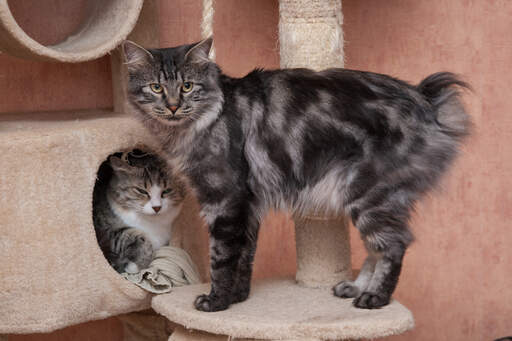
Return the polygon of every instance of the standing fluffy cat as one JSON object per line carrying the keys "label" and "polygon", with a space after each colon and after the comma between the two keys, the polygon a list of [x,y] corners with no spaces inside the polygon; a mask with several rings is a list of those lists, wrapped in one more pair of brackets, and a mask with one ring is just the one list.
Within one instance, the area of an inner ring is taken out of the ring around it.
{"label": "standing fluffy cat", "polygon": [[433,187],[455,156],[459,143],[468,132],[469,119],[458,99],[459,87],[467,86],[449,72],[430,75],[417,86],[380,74],[342,69],[330,69],[319,72],[304,69],[256,70],[242,78],[229,78],[207,57],[213,40],[207,39],[199,43],[166,49],[146,50],[128,41],[123,46],[129,75],[128,87],[129,97],[137,115],[160,141],[170,160],[187,175],[201,205],[201,212],[209,226],[210,242],[211,292],[196,299],[195,308],[205,311],[224,310],[231,304],[245,300],[249,296],[252,267],[260,221],[269,209],[291,210],[297,214],[314,212],[347,213],[360,233],[368,252],[362,271],[354,282],[343,281],[333,288],[335,296],[355,298],[354,305],[361,308],[377,308],[388,304],[398,281],[404,252],[413,239],[408,226],[411,209],[422,194]]}
{"label": "standing fluffy cat", "polygon": [[147,267],[153,258],[153,252],[170,242],[172,222],[180,212],[184,195],[184,185],[177,177],[170,174],[164,161],[154,155],[135,150],[118,156],[114,155],[110,157],[108,161],[112,174],[103,183],[99,183],[95,188],[93,204],[93,219],[99,245],[110,264],[119,272],[135,273]]}

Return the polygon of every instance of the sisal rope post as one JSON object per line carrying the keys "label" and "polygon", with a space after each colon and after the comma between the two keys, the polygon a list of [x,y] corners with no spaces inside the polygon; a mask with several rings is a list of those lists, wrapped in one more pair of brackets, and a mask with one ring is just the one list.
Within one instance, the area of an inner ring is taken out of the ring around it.
{"label": "sisal rope post", "polygon": [[319,70],[334,67],[344,67],[343,40],[343,32],[342,27],[343,21],[341,0],[279,0],[279,7],[280,18],[279,29],[281,68],[293,68],[304,67]]}
{"label": "sisal rope post", "polygon": [[[201,23],[201,35],[202,39],[206,39],[213,36],[214,8],[214,0],[203,0],[202,22]],[[215,61],[215,54],[214,43],[213,43],[210,51],[209,58],[213,61]]]}
{"label": "sisal rope post", "polygon": [[[281,68],[296,68],[303,67],[319,70],[335,67],[343,67],[344,63],[341,0],[279,0],[280,17],[279,26]],[[314,213],[304,217],[294,217],[296,229],[297,267],[296,281],[303,286],[316,287],[332,286],[343,280],[351,279],[352,275],[348,224],[346,218],[342,216],[323,217]]]}

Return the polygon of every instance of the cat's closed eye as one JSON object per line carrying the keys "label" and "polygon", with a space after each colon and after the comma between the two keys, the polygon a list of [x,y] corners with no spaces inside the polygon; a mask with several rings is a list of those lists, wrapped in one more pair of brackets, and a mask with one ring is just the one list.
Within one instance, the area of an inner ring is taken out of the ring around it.
{"label": "cat's closed eye", "polygon": [[151,84],[150,85],[150,89],[155,93],[161,93],[163,91],[163,87],[159,84],[157,83],[153,83]]}
{"label": "cat's closed eye", "polygon": [[132,188],[136,193],[147,196],[149,197],[149,193],[145,190],[141,188],[135,187]]}
{"label": "cat's closed eye", "polygon": [[193,88],[193,83],[191,82],[184,82],[182,86],[182,91],[185,92],[190,92]]}

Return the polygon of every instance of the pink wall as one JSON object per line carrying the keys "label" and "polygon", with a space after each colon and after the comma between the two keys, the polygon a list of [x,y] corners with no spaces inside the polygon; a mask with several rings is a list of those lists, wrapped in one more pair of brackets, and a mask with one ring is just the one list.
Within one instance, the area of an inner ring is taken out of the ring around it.
{"label": "pink wall", "polygon": [[[4,53],[0,53],[0,113],[42,111],[66,110],[96,108],[112,108],[112,88],[109,56],[97,60],[79,64],[49,63],[29,61],[12,57]],[[75,30],[86,16],[87,0],[54,0],[48,1],[26,0],[10,0],[9,5],[14,17],[27,34],[37,41],[43,44],[53,44],[62,40]]]}
{"label": "pink wall", "polygon": [[[345,31],[347,67],[390,74],[416,83],[429,74],[437,71],[446,70],[460,73],[475,89],[464,97],[475,124],[475,131],[456,164],[443,182],[442,190],[431,195],[419,205],[413,221],[413,228],[417,239],[406,256],[402,276],[395,296],[413,311],[417,325],[414,331],[392,339],[401,340],[488,340],[512,334],[512,234],[511,226],[512,210],[512,114],[512,98],[509,94],[512,84],[509,71],[512,66],[512,1],[392,0],[344,0]],[[356,263],[362,260],[362,252],[359,247],[355,252]]]}

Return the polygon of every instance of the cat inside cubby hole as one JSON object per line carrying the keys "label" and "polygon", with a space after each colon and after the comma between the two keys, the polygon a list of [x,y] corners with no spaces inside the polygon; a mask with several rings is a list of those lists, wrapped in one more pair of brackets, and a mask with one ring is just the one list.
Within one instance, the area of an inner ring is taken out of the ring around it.
{"label": "cat inside cubby hole", "polygon": [[93,222],[99,246],[110,265],[119,273],[135,273],[147,268],[153,259],[154,254],[159,248],[168,244],[171,238],[172,224],[180,212],[185,195],[185,187],[184,182],[179,175],[174,174],[164,159],[146,147],[139,146],[135,148],[110,154],[99,168],[93,194]]}

